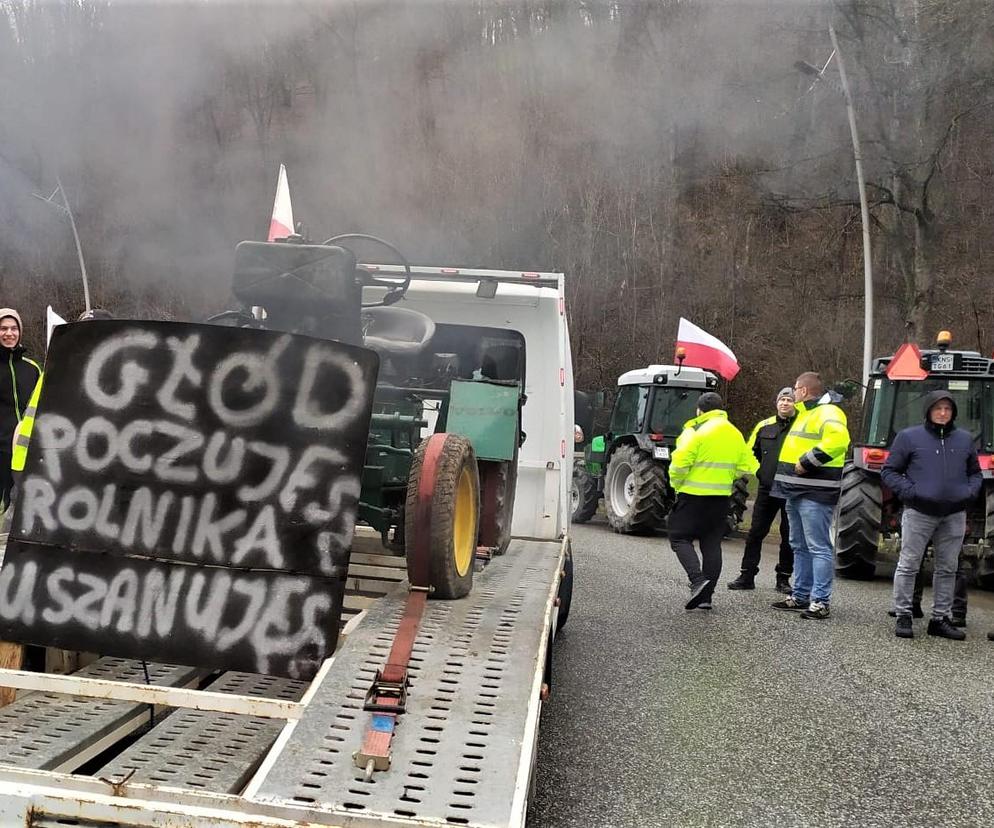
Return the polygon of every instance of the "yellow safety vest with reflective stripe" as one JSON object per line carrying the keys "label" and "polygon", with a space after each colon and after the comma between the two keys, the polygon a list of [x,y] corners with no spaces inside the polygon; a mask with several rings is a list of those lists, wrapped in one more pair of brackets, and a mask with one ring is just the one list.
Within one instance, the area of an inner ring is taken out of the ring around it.
{"label": "yellow safety vest with reflective stripe", "polygon": [[11,469],[15,471],[24,471],[29,443],[33,430],[36,412],[43,382],[43,373],[36,383],[28,404],[15,431]]}
{"label": "yellow safety vest with reflective stripe", "polygon": [[[826,395],[816,402],[808,401],[796,404],[798,413],[782,445],[774,485],[784,496],[789,497],[805,494],[820,495],[819,499],[831,502],[837,499],[845,458],[850,442],[846,414]],[[798,463],[806,470],[802,475],[795,470]]]}
{"label": "yellow safety vest with reflective stripe", "polygon": [[726,411],[714,409],[686,422],[672,454],[669,470],[670,485],[678,493],[702,496],[727,496],[731,494],[735,480],[744,475],[754,473],[758,464],[738,429],[728,421]]}

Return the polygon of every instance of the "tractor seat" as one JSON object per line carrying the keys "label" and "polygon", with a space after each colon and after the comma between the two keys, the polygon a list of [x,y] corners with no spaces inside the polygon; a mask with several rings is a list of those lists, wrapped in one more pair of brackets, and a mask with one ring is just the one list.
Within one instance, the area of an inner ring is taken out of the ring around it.
{"label": "tractor seat", "polygon": [[390,306],[363,308],[364,345],[384,357],[414,357],[423,352],[435,334],[435,323],[430,317],[418,311]]}

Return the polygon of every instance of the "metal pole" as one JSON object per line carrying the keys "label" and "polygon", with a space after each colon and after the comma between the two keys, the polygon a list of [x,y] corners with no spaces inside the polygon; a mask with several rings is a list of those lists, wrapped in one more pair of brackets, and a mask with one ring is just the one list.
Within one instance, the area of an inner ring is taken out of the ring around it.
{"label": "metal pole", "polygon": [[57,174],[56,178],[59,191],[61,193],[64,207],[69,219],[73,235],[81,273],[84,293],[85,310],[89,312],[92,310],[86,269],[80,241],[73,215],[59,176]]}
{"label": "metal pole", "polygon": [[868,382],[872,357],[873,339],[873,288],[869,214],[862,164],[861,151],[856,124],[854,107],[843,58],[838,43],[834,27],[830,25],[829,31],[833,47],[838,60],[840,76],[845,99],[852,141],[860,201],[863,243],[864,273],[864,339],[862,380],[865,388]]}

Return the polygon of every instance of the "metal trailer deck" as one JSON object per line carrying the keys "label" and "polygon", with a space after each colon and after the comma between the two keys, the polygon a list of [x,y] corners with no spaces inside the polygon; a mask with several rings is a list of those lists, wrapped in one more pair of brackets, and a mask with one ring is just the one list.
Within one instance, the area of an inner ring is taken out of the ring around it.
{"label": "metal trailer deck", "polygon": [[[148,720],[148,704],[86,700],[46,692],[29,694],[11,706],[4,727],[37,719],[31,737],[54,756],[44,762],[19,762],[7,742],[0,740],[0,825],[62,826],[285,825],[385,826],[418,825],[515,828],[524,824],[535,751],[546,661],[556,622],[556,599],[567,543],[514,540],[505,555],[494,559],[476,578],[472,594],[459,602],[429,602],[414,648],[407,712],[401,717],[393,743],[391,769],[367,779],[351,758],[362,742],[371,715],[362,709],[365,692],[385,659],[405,605],[406,589],[398,588],[376,601],[311,684],[229,671],[205,688],[219,695],[230,694],[235,711],[181,709],[162,717],[156,726],[94,770],[95,740],[83,733],[76,739],[89,764],[86,775],[65,772],[80,767],[65,745],[81,722],[97,704],[119,705],[118,715],[132,731]],[[285,723],[278,713],[237,713],[237,700],[252,696],[293,707]],[[194,678],[186,669],[150,664],[156,683],[187,687]],[[119,670],[122,678],[133,679],[138,662],[103,659],[89,670]],[[28,702],[47,697],[49,708],[42,718]],[[115,724],[111,720],[100,724],[103,747]]]}

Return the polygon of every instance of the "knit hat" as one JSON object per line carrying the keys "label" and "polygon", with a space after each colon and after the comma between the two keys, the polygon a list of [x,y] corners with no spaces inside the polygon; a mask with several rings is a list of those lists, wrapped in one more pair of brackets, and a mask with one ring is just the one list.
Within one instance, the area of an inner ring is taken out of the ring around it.
{"label": "knit hat", "polygon": [[4,317],[12,317],[17,321],[18,327],[23,334],[23,324],[19,313],[15,309],[9,308],[0,308],[0,320]]}
{"label": "knit hat", "polygon": [[789,387],[783,387],[778,393],[776,399],[777,404],[781,399],[786,398],[790,399],[793,403],[794,399],[794,395],[793,388]]}

